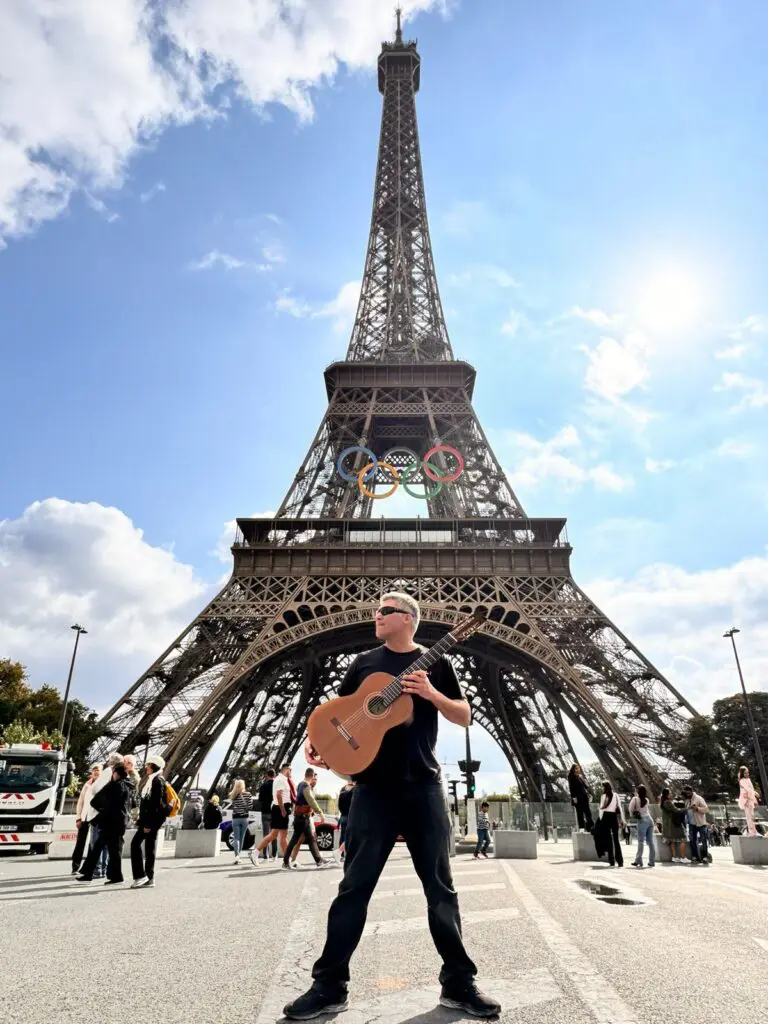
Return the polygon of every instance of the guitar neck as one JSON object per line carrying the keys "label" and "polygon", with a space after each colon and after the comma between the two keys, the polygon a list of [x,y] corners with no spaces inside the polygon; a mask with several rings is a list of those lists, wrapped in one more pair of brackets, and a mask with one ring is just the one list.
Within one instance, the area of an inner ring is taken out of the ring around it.
{"label": "guitar neck", "polygon": [[402,680],[405,676],[417,671],[425,671],[430,667],[455,644],[456,640],[451,631],[432,647],[427,650],[413,663],[390,682],[383,691],[389,704],[402,694],[403,690]]}

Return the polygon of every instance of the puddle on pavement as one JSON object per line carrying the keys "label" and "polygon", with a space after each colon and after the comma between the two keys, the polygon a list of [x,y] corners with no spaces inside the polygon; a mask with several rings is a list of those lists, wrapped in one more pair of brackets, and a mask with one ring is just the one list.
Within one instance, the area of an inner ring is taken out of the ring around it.
{"label": "puddle on pavement", "polygon": [[618,888],[594,882],[584,879],[575,879],[573,884],[589,895],[594,896],[597,901],[611,905],[618,906],[638,906],[645,905],[645,901],[637,900],[621,895],[621,890]]}

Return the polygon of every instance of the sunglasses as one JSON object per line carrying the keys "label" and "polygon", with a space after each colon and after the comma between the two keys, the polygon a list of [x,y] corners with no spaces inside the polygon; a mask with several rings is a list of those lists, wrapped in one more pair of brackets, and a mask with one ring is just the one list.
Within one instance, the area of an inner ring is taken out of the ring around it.
{"label": "sunglasses", "polygon": [[377,609],[375,614],[384,617],[393,614],[397,613],[406,614],[410,615],[410,612],[395,607],[389,606],[385,606],[377,608]]}

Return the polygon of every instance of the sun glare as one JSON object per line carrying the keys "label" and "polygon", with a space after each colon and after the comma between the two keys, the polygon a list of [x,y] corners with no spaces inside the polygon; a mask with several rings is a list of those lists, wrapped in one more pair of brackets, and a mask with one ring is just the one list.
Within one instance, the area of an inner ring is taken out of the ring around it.
{"label": "sun glare", "polygon": [[702,316],[705,297],[705,288],[689,269],[679,266],[666,266],[656,270],[646,278],[640,281],[637,290],[636,310],[638,318],[644,327],[653,333],[668,333],[680,331],[693,326]]}

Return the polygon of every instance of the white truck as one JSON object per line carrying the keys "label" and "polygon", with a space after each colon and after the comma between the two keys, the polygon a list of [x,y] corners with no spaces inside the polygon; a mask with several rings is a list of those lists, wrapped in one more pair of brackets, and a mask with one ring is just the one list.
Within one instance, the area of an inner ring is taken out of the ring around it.
{"label": "white truck", "polygon": [[54,824],[59,803],[63,803],[63,795],[71,781],[74,766],[62,750],[47,744],[0,744],[0,853],[10,850],[30,850],[34,853],[46,853],[53,838]]}

